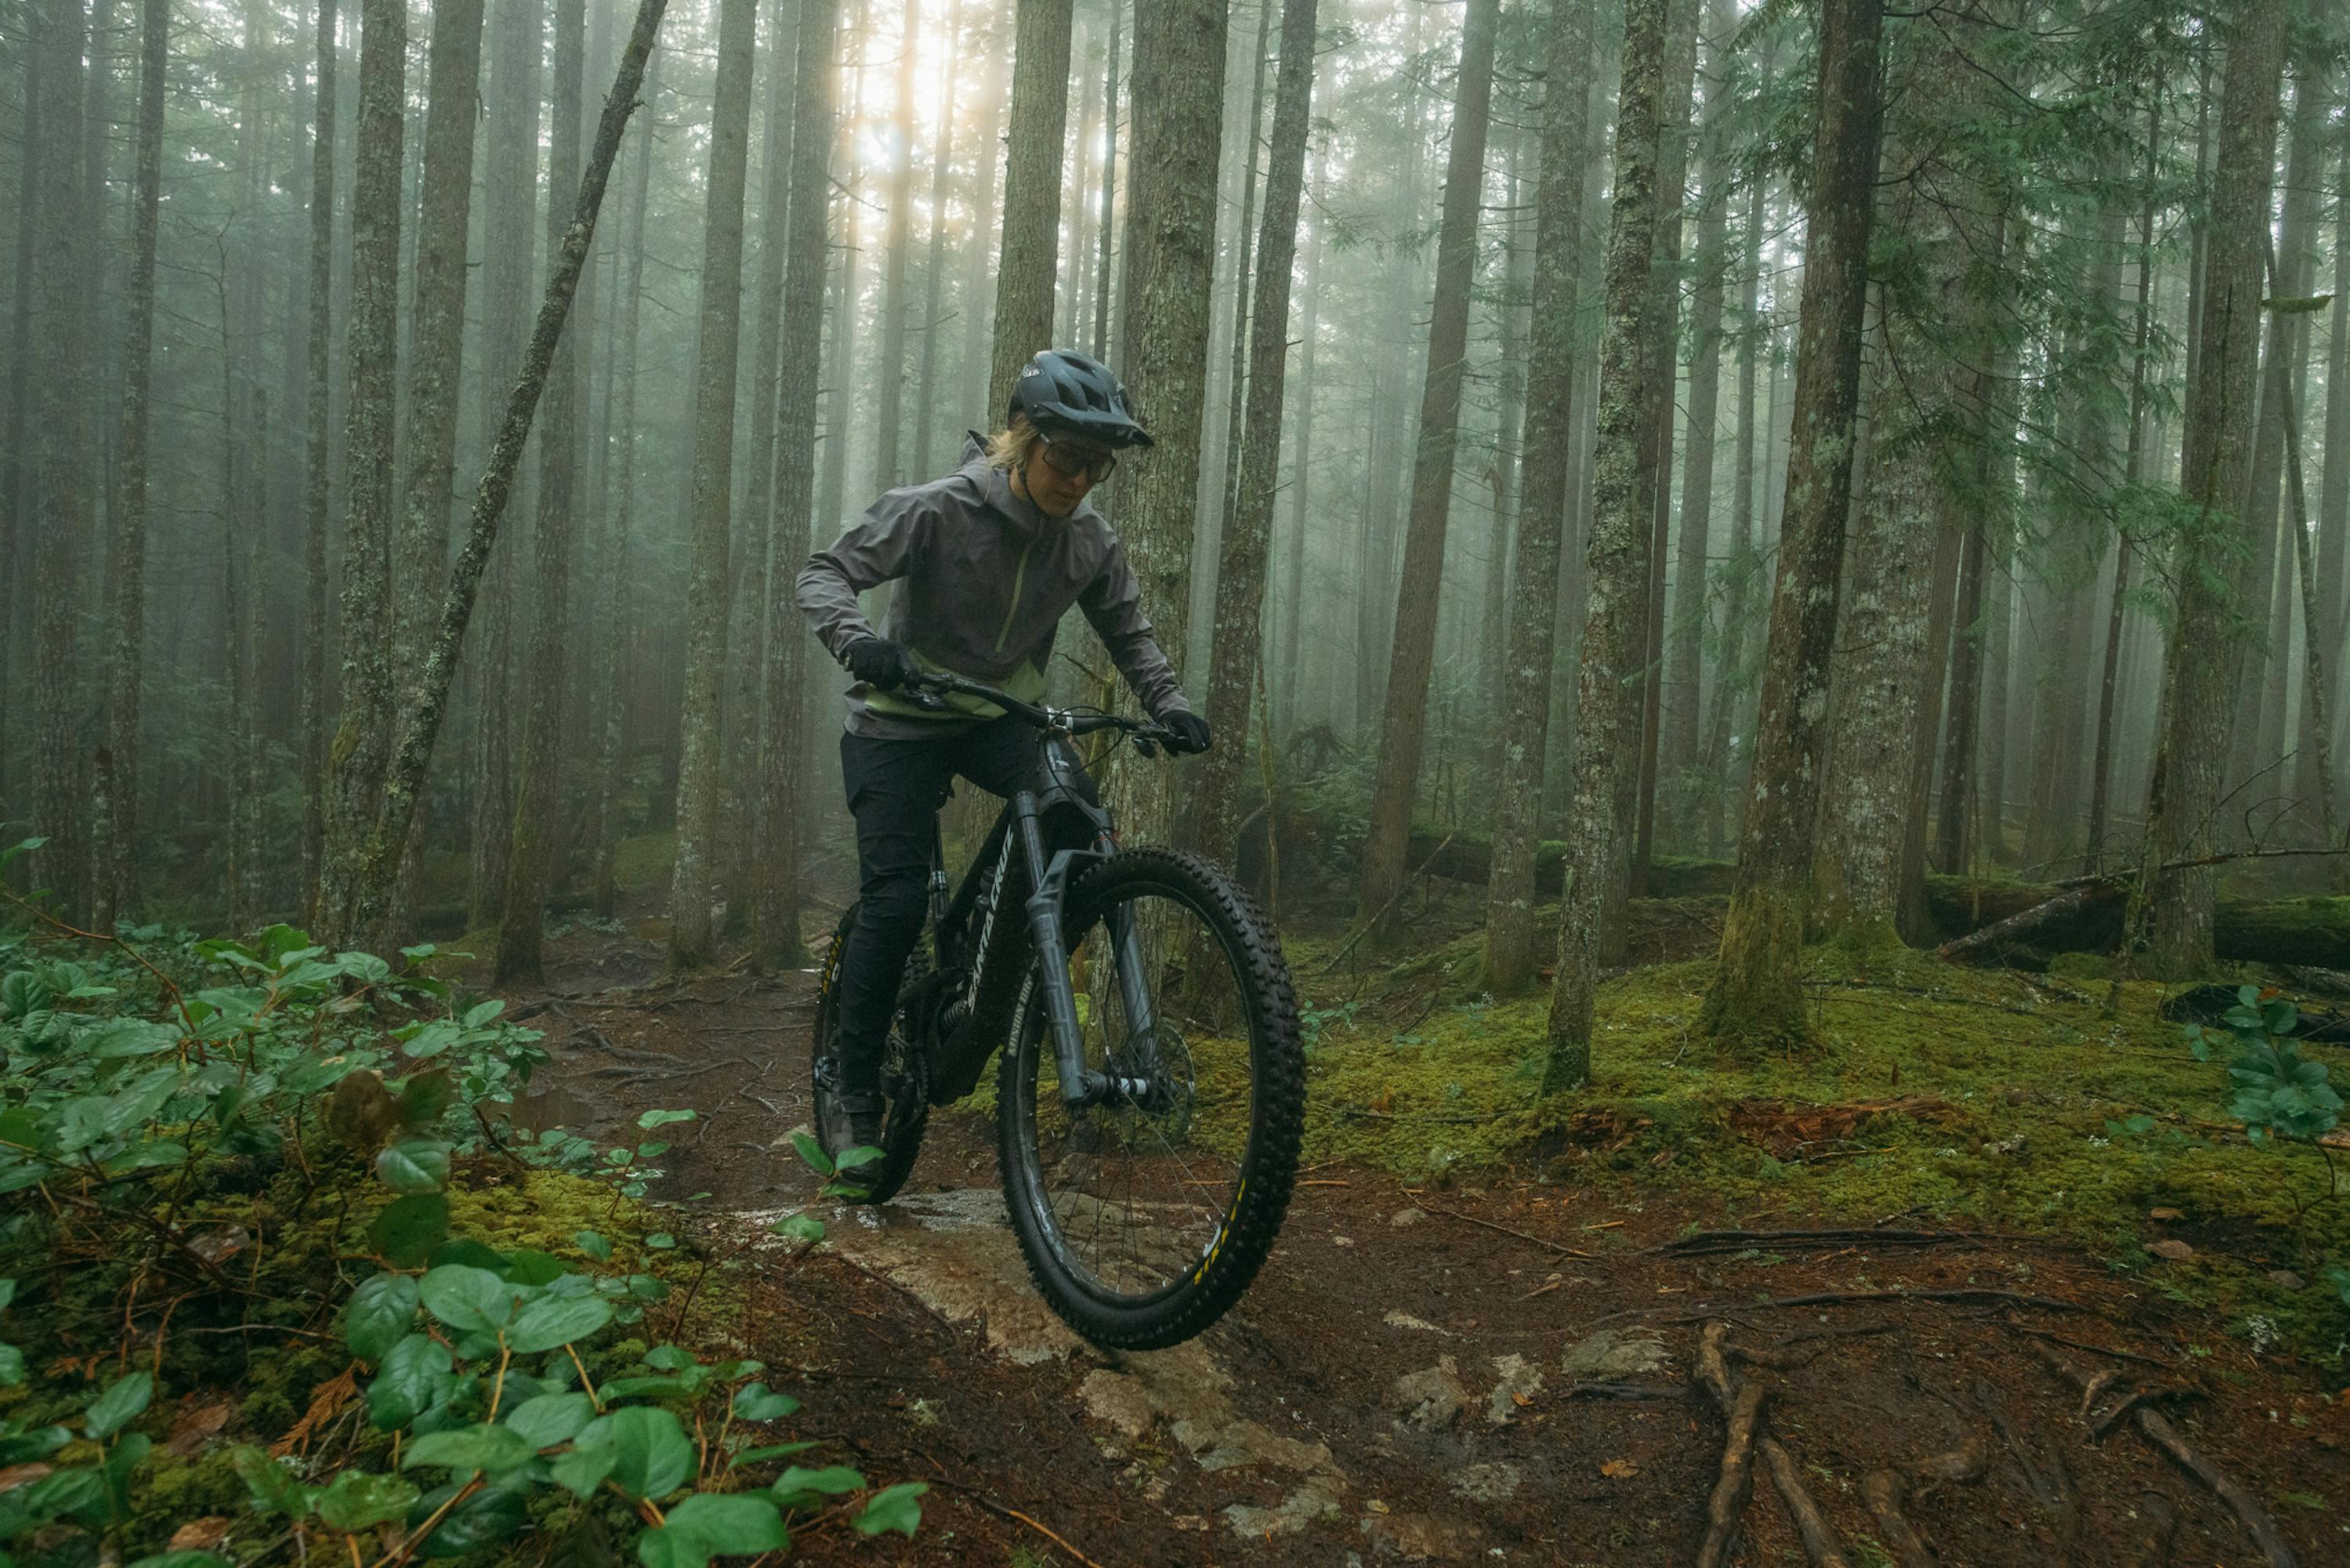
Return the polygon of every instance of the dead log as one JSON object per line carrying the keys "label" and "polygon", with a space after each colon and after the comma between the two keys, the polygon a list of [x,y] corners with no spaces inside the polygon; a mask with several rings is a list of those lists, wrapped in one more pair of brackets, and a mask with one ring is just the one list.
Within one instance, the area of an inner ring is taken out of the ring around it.
{"label": "dead log", "polygon": [[1850,1568],[1835,1534],[1803,1481],[1799,1470],[1783,1445],[1774,1437],[1764,1436],[1759,1445],[1781,1497],[1796,1524],[1814,1568]]}
{"label": "dead log", "polygon": [[1866,1473],[1862,1483],[1862,1495],[1884,1541],[1897,1557],[1902,1568],[1939,1568],[1939,1559],[1908,1521],[1903,1511],[1907,1489],[1905,1479],[1892,1469],[1879,1469]]}
{"label": "dead log", "polygon": [[1711,1396],[1726,1420],[1726,1435],[1718,1479],[1709,1501],[1707,1532],[1696,1561],[1698,1568],[1720,1568],[1736,1543],[1740,1521],[1752,1487],[1753,1451],[1770,1388],[1756,1379],[1733,1387],[1724,1355],[1725,1324],[1710,1322],[1702,1334],[1696,1369],[1700,1385]]}

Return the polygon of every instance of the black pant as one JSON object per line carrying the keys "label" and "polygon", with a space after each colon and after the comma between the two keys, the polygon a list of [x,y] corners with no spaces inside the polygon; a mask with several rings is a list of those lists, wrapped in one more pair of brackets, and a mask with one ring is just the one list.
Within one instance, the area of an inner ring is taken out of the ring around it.
{"label": "black pant", "polygon": [[[1027,783],[1036,762],[1036,731],[1009,716],[934,738],[881,739],[844,733],[841,743],[842,769],[848,806],[857,825],[861,900],[838,976],[840,1008],[836,1046],[843,1094],[879,1094],[882,1052],[903,971],[923,923],[937,815],[957,776],[1006,799]],[[1073,771],[1091,803],[1090,781]]]}

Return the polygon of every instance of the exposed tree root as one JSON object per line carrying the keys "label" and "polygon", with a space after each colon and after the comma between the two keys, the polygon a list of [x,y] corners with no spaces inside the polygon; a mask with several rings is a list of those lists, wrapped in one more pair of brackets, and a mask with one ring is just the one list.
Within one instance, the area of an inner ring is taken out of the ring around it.
{"label": "exposed tree root", "polygon": [[1785,1506],[1795,1521],[1814,1568],[1848,1568],[1848,1563],[1835,1535],[1803,1481],[1798,1469],[1783,1444],[1774,1437],[1765,1435],[1758,1444]]}
{"label": "exposed tree root", "polygon": [[1862,1496],[1876,1521],[1880,1535],[1904,1568],[1939,1568],[1939,1559],[1910,1524],[1903,1511],[1907,1489],[1905,1480],[1892,1469],[1879,1469],[1866,1473],[1862,1483]]}
{"label": "exposed tree root", "polygon": [[1698,1382],[1710,1393],[1728,1422],[1719,1476],[1709,1502],[1707,1532],[1697,1558],[1697,1568],[1719,1568],[1736,1543],[1740,1520],[1752,1488],[1753,1450],[1770,1389],[1761,1382],[1749,1380],[1742,1386],[1733,1386],[1724,1355],[1725,1325],[1713,1322],[1704,1330],[1697,1362]]}
{"label": "exposed tree root", "polygon": [[[1989,1288],[1969,1287],[1929,1290],[1892,1289],[1824,1293],[1733,1303],[1740,1313],[1885,1302],[2026,1306],[2052,1312],[2082,1313],[2093,1310],[2079,1303]],[[1704,1310],[1661,1315],[1654,1309],[1640,1308],[1612,1314],[1592,1321],[1592,1328],[1626,1318],[1650,1318],[1666,1324],[1711,1322],[1723,1315],[1720,1310]]]}
{"label": "exposed tree root", "polygon": [[1754,1249],[1790,1250],[1870,1246],[1914,1248],[1980,1242],[1994,1239],[1965,1232],[1856,1229],[1766,1231],[1729,1230],[1699,1232],[1651,1248],[1652,1252],[1673,1256],[1695,1256]]}
{"label": "exposed tree root", "polygon": [[2171,1549],[2178,1521],[2178,1511],[2161,1492],[2147,1490],[2141,1495],[2128,1541],[2128,1555],[2121,1560],[2127,1568],[2166,1568],[2171,1558]]}
{"label": "exposed tree root", "polygon": [[[2126,1402],[2142,1436],[2223,1501],[2234,1512],[2272,1568],[2297,1568],[2298,1560],[2265,1508],[2230,1476],[2214,1466],[2162,1415],[2137,1395]],[[2035,1341],[2033,1348],[2050,1370],[2076,1387],[2086,1388],[2092,1380],[2054,1350]]]}

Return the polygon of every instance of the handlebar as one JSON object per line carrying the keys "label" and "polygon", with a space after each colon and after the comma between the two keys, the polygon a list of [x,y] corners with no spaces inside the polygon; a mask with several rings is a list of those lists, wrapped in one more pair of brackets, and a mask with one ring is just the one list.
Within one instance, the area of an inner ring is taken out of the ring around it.
{"label": "handlebar", "polygon": [[1173,733],[1159,722],[1099,712],[1079,712],[1052,709],[1027,702],[1000,690],[948,673],[924,673],[908,680],[903,689],[910,699],[926,709],[945,710],[945,694],[965,695],[989,702],[1035,728],[1076,736],[1113,730],[1132,736],[1147,751],[1150,742],[1166,743]]}

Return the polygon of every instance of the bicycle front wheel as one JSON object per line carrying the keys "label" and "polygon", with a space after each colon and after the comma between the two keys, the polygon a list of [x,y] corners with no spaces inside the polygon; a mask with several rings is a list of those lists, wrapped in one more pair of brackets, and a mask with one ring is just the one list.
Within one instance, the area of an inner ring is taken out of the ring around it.
{"label": "bicycle front wheel", "polygon": [[1073,1329],[1100,1345],[1158,1349],[1192,1337],[1218,1319],[1246,1289],[1272,1248],[1293,1189],[1305,1110],[1303,1058],[1294,993],[1277,942],[1247,896],[1211,864],[1189,854],[1149,848],[1106,860],[1075,880],[1065,905],[1066,953],[1087,1072],[1113,1085],[1083,1104],[1068,1103],[1043,999],[1042,968],[1032,966],[999,1081],[1000,1167],[1014,1231],[1039,1290]]}

